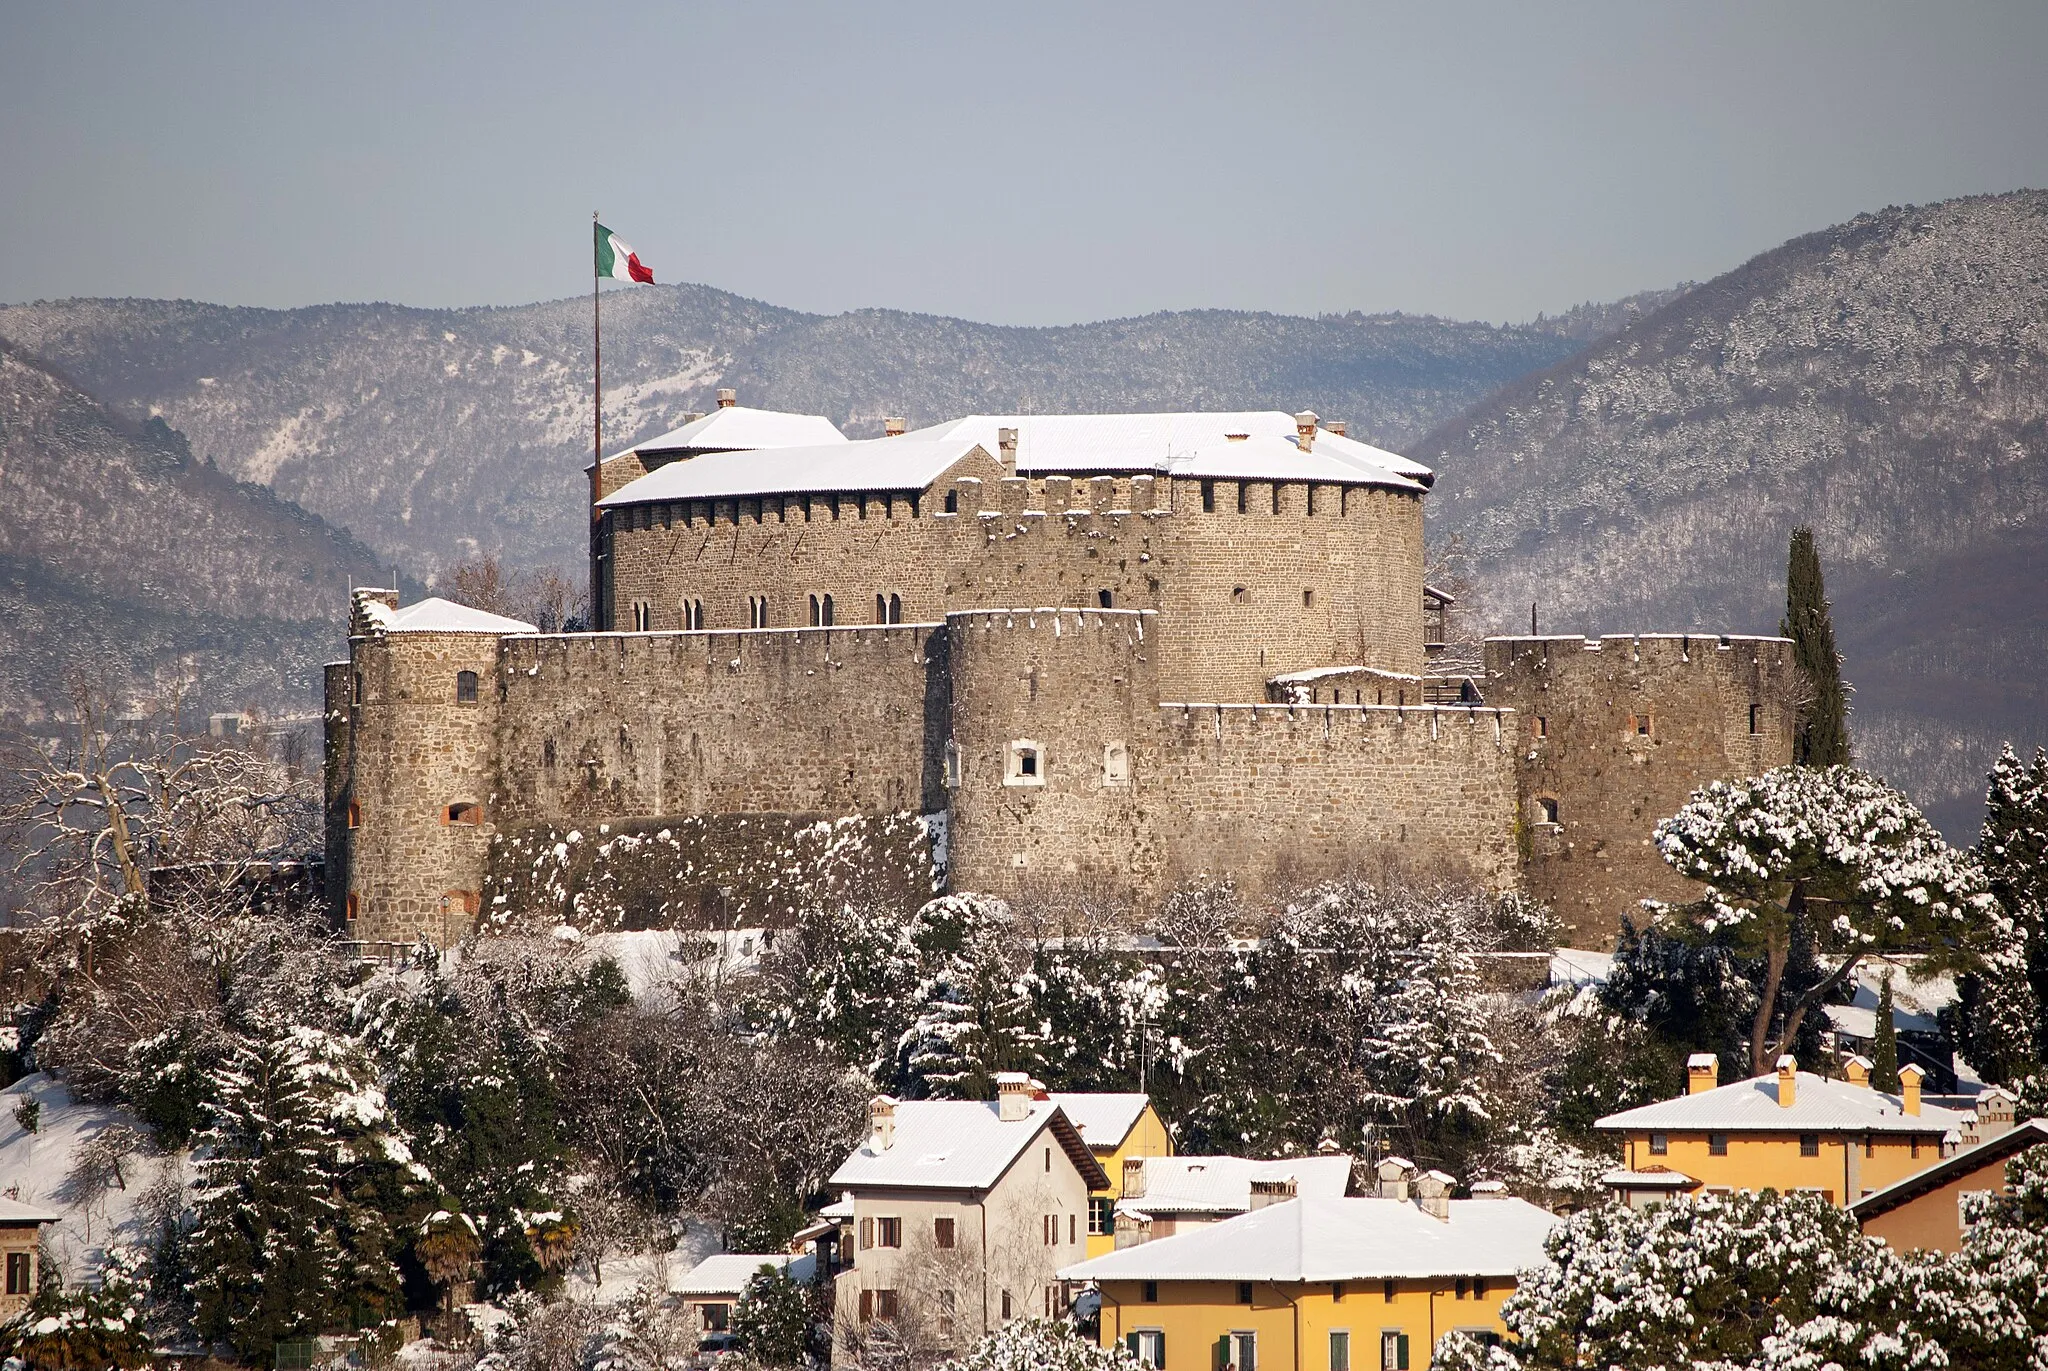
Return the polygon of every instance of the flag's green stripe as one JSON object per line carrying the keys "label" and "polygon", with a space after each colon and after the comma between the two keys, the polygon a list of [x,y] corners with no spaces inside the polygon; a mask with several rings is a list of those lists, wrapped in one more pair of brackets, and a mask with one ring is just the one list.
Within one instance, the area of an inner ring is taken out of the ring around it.
{"label": "flag's green stripe", "polygon": [[601,225],[594,225],[595,243],[595,258],[596,274],[600,277],[613,277],[616,259],[611,240],[611,231]]}

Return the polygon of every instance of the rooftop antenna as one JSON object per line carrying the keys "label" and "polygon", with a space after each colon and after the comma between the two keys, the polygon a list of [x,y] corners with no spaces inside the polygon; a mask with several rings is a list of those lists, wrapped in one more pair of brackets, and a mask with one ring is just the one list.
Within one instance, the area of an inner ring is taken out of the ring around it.
{"label": "rooftop antenna", "polygon": [[1538,636],[1538,630],[1537,603],[1532,601],[1530,612],[1530,636]]}

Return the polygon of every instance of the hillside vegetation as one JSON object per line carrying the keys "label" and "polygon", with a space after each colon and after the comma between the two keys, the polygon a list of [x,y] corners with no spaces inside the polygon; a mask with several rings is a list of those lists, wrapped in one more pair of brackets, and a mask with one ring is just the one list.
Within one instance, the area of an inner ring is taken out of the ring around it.
{"label": "hillside vegetation", "polygon": [[1972,825],[1978,784],[2002,738],[2048,741],[2048,559],[2048,193],[2032,191],[1881,211],[1795,240],[1685,294],[1571,360],[1515,383],[1410,449],[1442,473],[1432,501],[1436,531],[1462,535],[1470,552],[1481,617],[1500,629],[1523,630],[1533,601],[1546,631],[1621,632],[1647,628],[1774,630],[1782,613],[1787,532],[1798,522],[1816,526],[1857,713],[1851,721],[1861,759],[1900,782],[1958,838]]}
{"label": "hillside vegetation", "polygon": [[[105,402],[141,414],[160,414],[190,436],[195,453],[349,528],[394,562],[424,572],[487,551],[520,565],[581,564],[580,470],[590,457],[590,300],[586,297],[510,309],[424,310],[371,304],[268,311],[159,300],[75,300],[0,308],[0,336],[65,369]],[[1511,380],[1560,360],[1580,343],[1549,328],[1509,328],[1396,315],[1303,318],[1206,310],[1047,329],[1007,328],[879,309],[823,318],[773,307],[701,286],[620,288],[605,297],[606,447],[656,434],[713,405],[717,387],[736,386],[745,404],[826,414],[855,434],[878,434],[888,414],[920,424],[979,410],[1072,411],[1306,406],[1351,423],[1355,434],[1399,446]]]}
{"label": "hillside vegetation", "polygon": [[314,698],[319,661],[340,652],[348,586],[389,575],[367,548],[259,485],[243,483],[192,456],[182,435],[158,421],[136,428],[117,418],[66,378],[0,345],[0,623],[0,715],[63,712],[74,679],[112,686],[116,699],[136,699],[179,687],[214,707],[302,708]]}

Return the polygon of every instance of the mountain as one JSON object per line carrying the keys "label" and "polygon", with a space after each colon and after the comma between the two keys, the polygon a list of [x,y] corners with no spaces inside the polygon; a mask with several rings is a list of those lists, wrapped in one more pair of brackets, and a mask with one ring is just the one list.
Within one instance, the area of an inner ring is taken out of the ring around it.
{"label": "mountain", "polygon": [[157,418],[138,426],[125,422],[64,376],[0,343],[0,625],[0,714],[32,719],[67,713],[73,680],[109,685],[117,702],[133,702],[181,687],[198,706],[231,710],[254,704],[271,713],[304,709],[316,696],[318,664],[344,650],[343,626],[349,585],[387,579],[391,570],[364,546],[259,485],[242,483],[192,455],[184,437]]}
{"label": "mountain", "polygon": [[[586,297],[513,308],[426,310],[376,304],[269,311],[176,301],[72,300],[0,308],[0,336],[59,366],[112,406],[165,418],[207,459],[355,532],[388,560],[425,572],[488,550],[515,564],[578,566],[583,555],[580,468],[590,459],[590,302]],[[1173,313],[1062,328],[1008,328],[877,309],[824,318],[778,308],[698,285],[614,289],[603,300],[607,450],[663,431],[713,404],[717,387],[736,386],[745,404],[824,413],[856,434],[879,433],[884,416],[903,415],[917,425],[977,410],[1020,411],[1304,407],[1351,422],[1353,434],[1398,447],[1516,377],[1559,361],[1581,344],[1553,327],[1493,326],[1400,315],[1299,317],[1215,311]]]}
{"label": "mountain", "polygon": [[1684,294],[1557,366],[1517,381],[1408,449],[1441,471],[1432,502],[1435,534],[1462,538],[1484,621],[1521,631],[1534,601],[1546,631],[1775,630],[1782,612],[1787,535],[1796,522],[1815,525],[1855,700],[1852,727],[1861,760],[1906,787],[1955,838],[1972,838],[1987,769],[1999,741],[2048,743],[2048,330],[2048,192],[2028,191],[1877,212],[1792,241]]}

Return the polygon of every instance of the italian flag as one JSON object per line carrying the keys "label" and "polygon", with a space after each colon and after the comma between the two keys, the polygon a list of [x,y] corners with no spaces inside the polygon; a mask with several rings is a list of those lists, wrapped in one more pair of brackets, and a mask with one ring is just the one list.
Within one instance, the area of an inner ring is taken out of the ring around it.
{"label": "italian flag", "polygon": [[595,273],[598,278],[625,280],[647,284],[655,283],[651,269],[644,265],[630,247],[605,226],[597,223],[594,227],[595,243]]}

